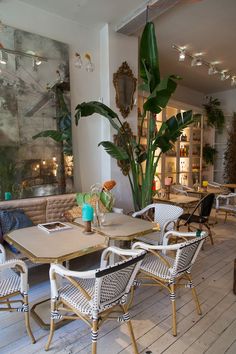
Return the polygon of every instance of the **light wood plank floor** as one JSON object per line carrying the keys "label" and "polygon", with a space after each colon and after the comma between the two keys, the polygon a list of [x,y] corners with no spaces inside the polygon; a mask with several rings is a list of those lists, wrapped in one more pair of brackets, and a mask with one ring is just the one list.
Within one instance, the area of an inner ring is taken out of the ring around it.
{"label": "light wood plank floor", "polygon": [[[236,353],[236,295],[232,293],[233,277],[233,261],[236,256],[236,218],[230,218],[225,225],[222,218],[213,228],[215,244],[213,247],[208,240],[196,263],[192,273],[202,307],[203,315],[199,317],[196,313],[189,289],[179,289],[177,300],[178,335],[174,338],[171,333],[171,309],[169,297],[166,291],[155,288],[139,288],[136,292],[134,305],[131,310],[134,330],[140,353],[164,353],[172,354],[185,353],[194,354],[205,353],[209,354]],[[48,332],[40,328],[32,318],[31,323],[33,332],[37,341],[35,345],[31,345],[24,326],[23,315],[19,313],[0,313],[0,354],[20,353],[24,354],[39,353],[44,353],[44,346],[48,336]],[[83,354],[90,353],[90,331],[86,325],[80,321],[73,321],[55,332],[50,352],[52,353]],[[114,321],[109,321],[103,325],[99,334],[98,349],[99,354],[133,353],[125,324],[121,325]],[[43,266],[30,270],[30,300],[32,304],[49,296],[48,268]],[[88,257],[82,260],[85,268],[90,261]],[[49,315],[45,307],[45,316]],[[71,266],[78,268],[78,263]],[[99,259],[93,256],[93,261]]]}

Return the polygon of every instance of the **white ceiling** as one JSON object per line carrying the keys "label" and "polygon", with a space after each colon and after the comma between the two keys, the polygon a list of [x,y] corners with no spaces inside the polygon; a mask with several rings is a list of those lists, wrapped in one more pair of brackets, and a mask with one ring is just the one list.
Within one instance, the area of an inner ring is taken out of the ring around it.
{"label": "white ceiling", "polygon": [[[173,43],[180,46],[187,45],[187,49],[192,53],[200,52],[204,52],[204,59],[209,62],[219,60],[219,69],[229,69],[231,73],[236,75],[236,47],[235,43],[236,29],[236,0],[181,0],[181,2],[157,18],[155,22],[160,57],[161,75],[172,74],[180,75],[183,78],[182,85],[192,88],[205,93],[211,93],[231,89],[230,81],[221,81],[219,76],[209,76],[206,67],[191,67],[189,59],[184,62],[178,62],[178,53],[171,48]],[[114,27],[137,12],[137,9],[144,7],[149,2],[146,0],[19,0],[21,1],[66,18],[76,21],[82,25],[97,28],[103,23],[110,23]]]}

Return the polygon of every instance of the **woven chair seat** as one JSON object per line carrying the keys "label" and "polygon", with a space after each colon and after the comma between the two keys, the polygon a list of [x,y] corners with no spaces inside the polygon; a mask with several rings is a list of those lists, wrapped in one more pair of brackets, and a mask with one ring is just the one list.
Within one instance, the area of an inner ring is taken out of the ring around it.
{"label": "woven chair seat", "polygon": [[6,269],[0,272],[0,297],[1,297],[12,294],[16,292],[20,291],[20,283],[21,281],[20,276],[18,276],[15,272],[10,269]]}
{"label": "woven chair seat", "polygon": [[[91,315],[92,313],[92,304],[79,289],[74,286],[74,285],[69,284],[64,287],[60,289],[59,294],[60,298],[64,300],[68,303],[74,308],[84,314]],[[80,281],[76,280],[77,283],[93,298],[95,286],[95,279],[81,279]]]}
{"label": "woven chair seat", "polygon": [[[151,274],[164,279],[168,280],[172,278],[173,276],[171,272],[169,267],[155,255],[148,253],[145,257],[141,265],[140,269]],[[170,257],[163,255],[161,256],[166,259],[170,264],[172,267],[174,263],[174,259]]]}
{"label": "woven chair seat", "polygon": [[152,232],[154,233],[143,235],[145,236],[142,236],[135,238],[136,240],[144,242],[152,245],[156,245],[160,244],[160,232]]}
{"label": "woven chair seat", "polygon": [[181,215],[179,219],[182,220],[183,220],[187,221],[190,216],[191,215],[191,217],[189,221],[189,223],[205,223],[207,220],[208,219],[202,216],[197,215],[186,214],[182,214],[184,215]]}
{"label": "woven chair seat", "polygon": [[235,214],[236,210],[236,206],[232,205],[228,204],[230,205],[223,205],[218,207],[219,210],[228,211],[234,212]]}

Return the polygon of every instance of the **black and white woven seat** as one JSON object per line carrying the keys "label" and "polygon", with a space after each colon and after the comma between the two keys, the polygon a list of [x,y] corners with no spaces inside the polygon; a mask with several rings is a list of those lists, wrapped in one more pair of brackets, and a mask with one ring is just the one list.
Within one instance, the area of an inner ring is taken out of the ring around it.
{"label": "black and white woven seat", "polygon": [[[4,247],[0,243],[0,299],[1,311],[20,312],[24,312],[25,316],[26,329],[28,334],[31,339],[32,343],[35,343],[35,339],[33,335],[30,327],[29,316],[28,291],[28,270],[24,262],[18,259],[6,261],[6,256]],[[17,299],[11,300],[12,296],[13,297],[20,295],[21,299]],[[20,302],[20,307],[15,305]],[[20,275],[17,275],[19,271]]]}
{"label": "black and white woven seat", "polygon": [[[142,249],[148,252],[144,260],[141,265],[138,277],[138,281],[144,279],[146,283],[140,284],[145,286],[152,285],[162,286],[169,290],[170,298],[172,305],[173,336],[177,336],[176,314],[175,293],[177,287],[187,287],[191,288],[193,297],[195,301],[197,312],[201,315],[201,310],[197,295],[192,280],[191,273],[191,269],[206,237],[208,233],[199,231],[195,232],[183,232],[169,231],[164,236],[163,245],[152,245],[139,242],[134,243],[132,247],[134,249]],[[187,239],[187,241],[168,246],[168,241],[171,236]],[[175,256],[174,258],[167,255],[166,252],[174,252]],[[188,240],[189,236],[193,239]]]}
{"label": "black and white woven seat", "polygon": [[236,193],[232,193],[225,195],[226,194],[221,194],[216,197],[216,215],[217,217],[220,211],[221,211],[225,213],[225,218],[224,222],[226,222],[228,213],[229,214],[236,215]]}
{"label": "black and white woven seat", "polygon": [[152,209],[154,210],[153,221],[160,225],[160,231],[154,232],[150,234],[143,236],[137,237],[137,241],[138,240],[154,245],[158,244],[162,244],[163,237],[166,232],[175,228],[175,224],[178,219],[183,213],[183,208],[169,204],[161,204],[155,203],[149,205],[141,210],[132,214],[133,217],[143,216]]}
{"label": "black and white woven seat", "polygon": [[[71,271],[60,265],[52,264],[50,270],[51,294],[51,312],[50,335],[45,349],[48,350],[52,340],[54,329],[56,319],[76,319],[83,320],[91,327],[92,337],[92,354],[97,353],[97,340],[99,327],[105,320],[110,318],[111,313],[121,312],[121,316],[117,320],[127,323],[134,351],[134,353],[138,353],[137,347],[128,310],[127,297],[142,262],[146,253],[144,250],[126,250],[115,247],[110,247],[102,252],[100,268],[96,270],[85,271],[83,272]],[[112,265],[108,265],[108,260],[111,253],[121,257],[122,260]],[[66,284],[58,290],[56,279],[57,274],[61,276]],[[73,315],[68,315],[68,312],[73,313]]]}

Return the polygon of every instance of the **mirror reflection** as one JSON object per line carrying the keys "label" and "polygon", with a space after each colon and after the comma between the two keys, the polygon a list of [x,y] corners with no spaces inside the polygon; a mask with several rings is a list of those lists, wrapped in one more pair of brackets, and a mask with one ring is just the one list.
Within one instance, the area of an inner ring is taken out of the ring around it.
{"label": "mirror reflection", "polygon": [[16,29],[5,25],[3,30],[0,34],[0,152],[0,200],[13,199],[71,192],[73,183],[73,166],[71,132],[70,98],[69,83],[69,54],[67,45],[41,36]]}
{"label": "mirror reflection", "polygon": [[137,80],[133,75],[132,71],[128,65],[127,62],[123,62],[116,73],[114,73],[113,78],[113,82],[116,92],[116,104],[120,111],[123,117],[126,118],[130,112],[132,110],[134,101],[133,99],[134,93],[136,89],[136,84]]}

